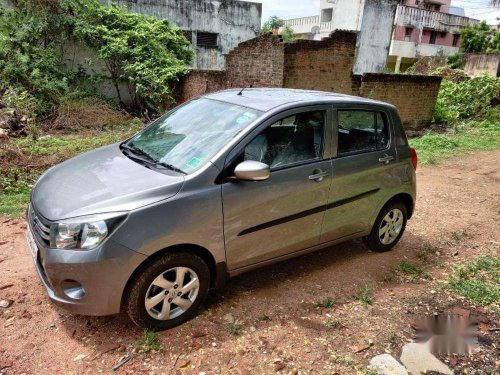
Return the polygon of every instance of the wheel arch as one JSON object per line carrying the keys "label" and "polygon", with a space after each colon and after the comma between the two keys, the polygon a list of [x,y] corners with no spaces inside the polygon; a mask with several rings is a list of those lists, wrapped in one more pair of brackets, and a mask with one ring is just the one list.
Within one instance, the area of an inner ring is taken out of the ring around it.
{"label": "wheel arch", "polygon": [[154,262],[166,254],[175,253],[182,253],[182,252],[196,255],[200,257],[208,266],[210,273],[210,288],[213,289],[219,290],[223,288],[228,277],[226,263],[222,262],[216,263],[215,259],[209,250],[199,245],[191,244],[177,244],[179,245],[170,246],[160,250],[145,259],[133,272],[128,279],[122,294],[121,303],[123,305],[126,296],[136,276]]}
{"label": "wheel arch", "polygon": [[407,210],[407,218],[409,219],[413,216],[414,208],[415,204],[412,196],[408,193],[400,193],[390,198],[382,207],[380,211],[385,207],[396,202],[402,202],[405,206]]}

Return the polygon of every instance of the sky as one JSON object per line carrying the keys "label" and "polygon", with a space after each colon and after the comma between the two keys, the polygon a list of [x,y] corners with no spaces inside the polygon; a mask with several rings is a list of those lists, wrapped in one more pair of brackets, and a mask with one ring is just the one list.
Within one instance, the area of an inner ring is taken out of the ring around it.
{"label": "sky", "polygon": [[[251,1],[263,3],[263,21],[267,20],[270,16],[275,15],[285,19],[309,16],[319,14],[320,0],[249,0]],[[497,24],[500,20],[495,19],[500,16],[500,8],[494,8],[489,6],[490,0],[452,0],[452,5],[462,7],[466,9],[466,16],[478,19],[485,20],[491,24]]]}

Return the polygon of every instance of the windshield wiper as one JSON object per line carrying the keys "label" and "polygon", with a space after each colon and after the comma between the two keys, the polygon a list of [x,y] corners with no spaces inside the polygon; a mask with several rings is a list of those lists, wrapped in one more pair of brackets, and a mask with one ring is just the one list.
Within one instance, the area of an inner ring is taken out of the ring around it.
{"label": "windshield wiper", "polygon": [[156,162],[153,164],[160,166],[161,166],[169,170],[170,170],[186,175],[188,174],[184,171],[170,164],[162,162]]}
{"label": "windshield wiper", "polygon": [[144,156],[147,159],[139,158],[135,155],[134,158],[141,161],[146,163],[151,164],[157,167],[160,166],[166,169],[174,171],[182,174],[187,175],[187,173],[176,167],[170,164],[158,161],[149,154],[143,150],[135,146],[131,146],[124,142],[121,146],[128,151],[136,155]]}

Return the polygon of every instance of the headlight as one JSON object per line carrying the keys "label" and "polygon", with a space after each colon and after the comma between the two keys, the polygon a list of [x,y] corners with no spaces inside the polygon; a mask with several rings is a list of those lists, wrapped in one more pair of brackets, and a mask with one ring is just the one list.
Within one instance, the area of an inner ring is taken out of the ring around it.
{"label": "headlight", "polygon": [[125,218],[125,214],[102,215],[77,218],[53,224],[51,228],[51,246],[60,249],[77,249],[86,250],[94,248],[101,244],[119,223]]}

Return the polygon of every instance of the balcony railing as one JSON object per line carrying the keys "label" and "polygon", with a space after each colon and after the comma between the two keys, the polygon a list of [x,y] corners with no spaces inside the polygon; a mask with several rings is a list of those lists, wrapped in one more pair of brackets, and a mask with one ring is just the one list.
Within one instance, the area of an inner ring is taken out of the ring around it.
{"label": "balcony railing", "polygon": [[406,6],[398,6],[397,14],[395,22],[398,26],[407,26],[431,29],[441,31],[457,31],[471,23],[477,23],[480,21],[473,19],[450,14],[432,11]]}
{"label": "balcony railing", "polygon": [[297,26],[302,26],[309,25],[313,26],[315,25],[319,25],[320,21],[320,17],[319,15],[317,16],[313,16],[298,18],[287,20],[285,21],[285,25],[292,26],[290,27]]}
{"label": "balcony railing", "polygon": [[295,19],[285,20],[285,25],[289,26],[293,29],[296,34],[309,33],[328,33],[332,31],[334,27],[332,22],[320,22],[320,16],[311,16],[309,17],[297,18]]}

